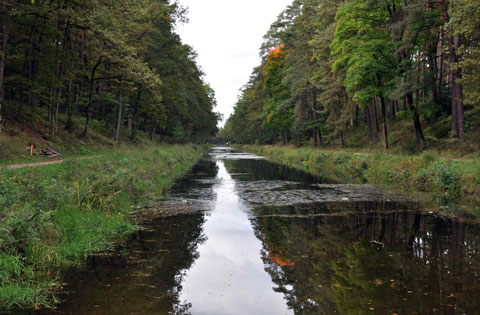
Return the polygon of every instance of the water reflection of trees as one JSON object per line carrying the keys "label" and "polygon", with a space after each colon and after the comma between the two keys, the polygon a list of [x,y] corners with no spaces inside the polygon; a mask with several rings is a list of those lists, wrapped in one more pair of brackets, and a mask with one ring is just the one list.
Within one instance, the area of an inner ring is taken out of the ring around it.
{"label": "water reflection of trees", "polygon": [[298,182],[307,184],[326,183],[334,183],[327,179],[316,176],[313,176],[300,170],[293,169],[286,166],[272,163],[265,160],[227,160],[229,159],[223,161],[226,168],[230,174],[243,174],[241,175],[236,175],[235,178],[243,180],[255,181],[262,180],[281,180]]}
{"label": "water reflection of trees", "polygon": [[186,271],[189,270],[199,255],[197,250],[199,245],[205,241],[205,237],[202,233],[205,220],[205,215],[201,213],[165,218],[154,227],[154,232],[138,242],[145,246],[144,251],[147,255],[146,260],[141,269],[151,270],[151,278],[148,282],[152,284],[151,289],[151,295],[144,292],[145,299],[155,297],[156,305],[154,309],[156,313],[167,313],[176,310],[186,310],[186,305],[181,304],[185,301],[179,301],[179,296],[182,289],[182,284]]}
{"label": "water reflection of trees", "polygon": [[211,188],[213,183],[203,183],[198,180],[205,179],[215,179],[218,172],[218,167],[215,161],[208,157],[204,157],[185,175],[176,181],[171,190],[175,194],[188,193],[191,189],[195,187],[199,187],[207,189]]}
{"label": "water reflection of trees", "polygon": [[195,213],[195,214],[175,216],[154,220],[146,225],[146,229],[134,235],[125,250],[115,254],[105,255],[97,255],[91,258],[90,271],[76,274],[68,281],[79,285],[68,289],[76,293],[66,296],[67,301],[56,310],[60,313],[75,314],[90,314],[94,308],[97,314],[187,314],[188,305],[179,299],[184,275],[198,257],[197,247],[205,240],[202,231],[205,220],[205,213]]}
{"label": "water reflection of trees", "polygon": [[[145,229],[135,234],[129,242],[125,250],[108,255],[97,255],[91,258],[91,272],[75,273],[71,279],[71,283],[83,283],[78,287],[71,287],[77,292],[69,296],[66,303],[59,307],[58,313],[90,314],[96,304],[95,314],[188,314],[189,305],[179,298],[185,273],[193,264],[198,257],[198,246],[206,240],[203,234],[203,226],[205,222],[205,212],[187,214],[153,219],[144,224]],[[215,178],[218,168],[212,160],[204,159],[201,163],[197,164],[187,176],[177,182],[173,190],[174,194],[182,194],[194,188],[198,190],[203,189],[203,198],[213,196],[212,187],[214,182],[198,182],[199,179]]]}
{"label": "water reflection of trees", "polygon": [[[446,220],[421,214],[419,210],[411,210],[416,205],[373,201],[369,202],[351,202],[327,203],[289,207],[262,207],[253,211],[259,215],[251,219],[257,236],[263,243],[262,257],[268,271],[280,292],[284,293],[290,307],[298,314],[330,314],[336,312],[351,314],[373,313],[422,314],[437,314],[476,313],[480,307],[478,295],[480,289],[479,226],[467,224],[460,219]],[[291,264],[280,264],[271,259],[273,253]]]}

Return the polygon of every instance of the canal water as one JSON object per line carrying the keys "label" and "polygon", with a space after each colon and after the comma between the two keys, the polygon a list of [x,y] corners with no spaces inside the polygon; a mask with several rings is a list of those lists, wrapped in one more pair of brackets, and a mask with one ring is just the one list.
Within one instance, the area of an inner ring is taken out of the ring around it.
{"label": "canal water", "polygon": [[146,229],[134,235],[126,247],[117,251],[93,256],[86,271],[76,274],[67,280],[63,302],[55,312],[67,314],[356,314],[478,314],[480,309],[480,226],[461,218],[449,219],[426,213],[418,201],[368,185],[345,185],[273,164],[255,156],[232,152],[227,148],[215,148],[186,176],[175,185],[163,204],[142,209],[140,216]]}

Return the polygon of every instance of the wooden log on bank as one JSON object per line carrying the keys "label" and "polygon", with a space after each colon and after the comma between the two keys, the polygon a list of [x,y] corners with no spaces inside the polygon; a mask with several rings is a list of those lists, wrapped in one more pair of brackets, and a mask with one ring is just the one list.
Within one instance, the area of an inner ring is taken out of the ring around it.
{"label": "wooden log on bank", "polygon": [[41,150],[38,154],[38,155],[47,157],[48,158],[56,158],[61,156],[62,154],[50,148],[46,148],[48,149]]}

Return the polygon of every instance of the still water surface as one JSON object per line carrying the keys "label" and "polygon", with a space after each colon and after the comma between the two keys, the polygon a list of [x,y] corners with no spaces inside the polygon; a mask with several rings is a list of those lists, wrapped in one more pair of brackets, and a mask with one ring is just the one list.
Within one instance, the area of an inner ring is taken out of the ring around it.
{"label": "still water surface", "polygon": [[65,302],[58,308],[57,313],[80,314],[390,314],[478,314],[480,309],[480,225],[459,218],[449,219],[423,213],[421,204],[414,200],[367,185],[343,185],[273,164],[254,156],[230,152],[225,148],[216,148],[176,185],[163,204],[144,210],[145,230],[135,235],[126,248],[117,253],[92,256],[89,270],[72,277],[66,287]]}

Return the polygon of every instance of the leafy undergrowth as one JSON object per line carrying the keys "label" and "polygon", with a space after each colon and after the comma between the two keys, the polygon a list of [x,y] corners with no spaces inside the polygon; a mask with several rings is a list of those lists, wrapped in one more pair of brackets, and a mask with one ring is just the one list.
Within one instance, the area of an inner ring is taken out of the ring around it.
{"label": "leafy undergrowth", "polygon": [[186,146],[162,146],[138,148],[134,150],[121,149],[92,159],[68,161],[64,163],[40,167],[15,170],[0,169],[0,309],[49,307],[55,304],[55,293],[58,288],[62,273],[68,268],[84,265],[88,256],[95,252],[113,247],[115,242],[123,239],[139,228],[127,218],[133,207],[159,199],[163,190],[171,185],[174,179],[185,173],[203,154],[204,148],[200,146],[188,145]]}
{"label": "leafy undergrowth", "polygon": [[467,160],[457,160],[445,158],[439,154],[431,152],[427,152],[417,156],[406,156],[359,153],[306,148],[259,146],[247,146],[242,146],[242,150],[261,155],[274,162],[303,170],[310,173],[337,179],[346,182],[369,183],[373,184],[386,185],[395,189],[406,191],[417,191],[433,193],[444,201],[453,201],[463,197],[477,197],[480,193],[480,158],[474,158]]}

